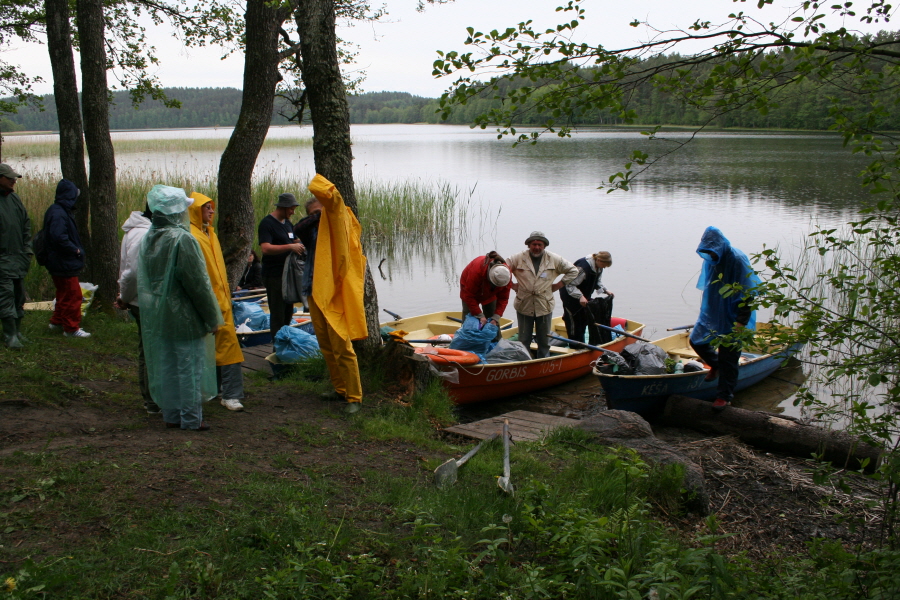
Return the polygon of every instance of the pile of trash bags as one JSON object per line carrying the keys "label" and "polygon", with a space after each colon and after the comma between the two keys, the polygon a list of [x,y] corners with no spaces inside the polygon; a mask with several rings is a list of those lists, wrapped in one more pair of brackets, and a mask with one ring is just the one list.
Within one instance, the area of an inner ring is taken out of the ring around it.
{"label": "pile of trash bags", "polygon": [[533,359],[529,352],[521,342],[501,339],[497,342],[493,342],[498,333],[498,327],[490,322],[486,323],[482,328],[479,318],[469,315],[465,319],[461,328],[457,331],[449,345],[451,349],[465,350],[477,354],[483,363],[491,364],[520,361]]}
{"label": "pile of trash bags", "polygon": [[609,365],[611,369],[605,369],[605,372],[614,373],[620,375],[655,375],[667,373],[665,361],[668,356],[665,350],[656,345],[644,342],[635,342],[625,347],[621,354],[609,351],[603,354],[601,361],[604,365]]}

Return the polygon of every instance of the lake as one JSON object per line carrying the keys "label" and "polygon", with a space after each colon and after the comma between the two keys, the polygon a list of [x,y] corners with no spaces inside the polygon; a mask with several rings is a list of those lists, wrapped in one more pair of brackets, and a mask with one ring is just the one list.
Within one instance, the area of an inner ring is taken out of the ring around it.
{"label": "lake", "polygon": [[[542,230],[551,242],[548,249],[572,260],[600,250],[610,251],[615,264],[604,272],[604,284],[615,293],[615,314],[647,323],[646,337],[665,336],[665,328],[693,323],[698,313],[700,294],[695,285],[701,262],[695,251],[702,231],[711,224],[720,228],[735,246],[750,254],[775,245],[794,253],[814,224],[837,225],[855,216],[869,197],[859,186],[857,176],[865,160],[844,150],[840,136],[826,133],[712,132],[701,135],[645,172],[628,192],[608,192],[597,187],[620,169],[633,148],[654,154],[674,148],[690,139],[687,132],[666,133],[667,140],[648,141],[636,131],[593,129],[580,131],[570,139],[544,138],[539,144],[512,147],[510,140],[498,140],[494,132],[444,125],[353,125],[356,182],[416,179],[451,184],[472,200],[467,204],[469,225],[459,244],[427,253],[385,257],[378,247],[368,249],[373,267],[386,257],[382,277],[375,271],[380,305],[404,316],[458,308],[458,274],[471,259],[492,249],[506,256],[525,250],[524,240],[532,230]],[[217,172],[218,152],[156,153],[116,154],[119,168],[197,175]],[[300,176],[313,174],[312,146],[263,150],[256,173],[274,172]],[[230,129],[117,132],[115,138],[145,139],[230,136]],[[279,127],[270,129],[270,137],[311,137],[311,128]],[[48,159],[44,168],[58,169],[55,161]],[[29,168],[41,168],[41,161],[29,161]],[[562,314],[559,300],[554,314]]]}

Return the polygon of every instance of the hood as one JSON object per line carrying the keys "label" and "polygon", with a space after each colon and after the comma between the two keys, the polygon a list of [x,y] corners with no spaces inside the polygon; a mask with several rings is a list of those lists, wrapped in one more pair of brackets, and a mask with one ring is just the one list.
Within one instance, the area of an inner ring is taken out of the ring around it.
{"label": "hood", "polygon": [[211,202],[213,203],[213,207],[215,207],[215,202],[208,197],[194,191],[190,196],[194,201],[188,208],[188,211],[190,219],[190,224],[202,230],[203,227],[202,214],[201,210],[204,205]]}
{"label": "hood", "polygon": [[[706,261],[717,265],[729,252],[731,245],[729,241],[718,228],[711,226],[706,229],[702,235],[700,243],[697,249],[697,253]],[[717,258],[711,262],[707,257],[710,256],[705,252],[714,252]]]}
{"label": "hood", "polygon": [[127,232],[133,229],[150,229],[151,221],[143,215],[143,211],[132,211],[131,213],[122,226],[123,231]]}
{"label": "hood", "polygon": [[75,204],[80,192],[74,183],[66,179],[62,179],[57,185],[55,202],[70,210],[74,209]]}

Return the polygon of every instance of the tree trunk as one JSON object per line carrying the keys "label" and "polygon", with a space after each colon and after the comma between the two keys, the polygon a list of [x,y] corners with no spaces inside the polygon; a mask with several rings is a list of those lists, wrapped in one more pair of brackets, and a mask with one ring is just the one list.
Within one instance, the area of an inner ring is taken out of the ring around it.
{"label": "tree trunk", "polygon": [[[290,13],[260,0],[248,0],[245,16],[246,29],[245,38],[246,43],[242,101],[239,119],[220,161],[218,180],[219,237],[228,273],[229,285],[234,289],[246,264],[256,231],[256,224],[251,193],[251,180],[254,167],[272,120],[275,90],[280,78],[279,69],[278,42],[279,28]],[[276,198],[270,198],[273,209]]]}
{"label": "tree trunk", "polygon": [[114,152],[109,129],[109,92],[107,84],[107,57],[105,47],[104,0],[77,0],[76,5],[83,87],[82,99],[85,139],[90,160],[89,185],[91,192],[91,245],[89,251],[93,260],[93,283],[99,286],[93,302],[103,310],[112,311],[117,291],[119,249],[116,192],[116,169]]}
{"label": "tree trunk", "polygon": [[870,472],[878,467],[881,451],[843,432],[806,425],[767,413],[751,411],[730,407],[715,413],[710,402],[674,395],[668,398],[664,412],[654,423],[662,425],[694,429],[706,433],[735,436],[745,443],[761,448],[806,458],[816,455],[840,468],[860,470],[862,461],[869,459],[865,470]]}
{"label": "tree trunk", "polygon": [[[358,210],[353,179],[349,110],[338,58],[334,0],[301,0],[295,14],[303,58],[301,67],[314,133],[313,143],[316,171],[335,184],[347,204],[358,216]],[[364,301],[369,337],[357,348],[366,354],[381,346],[377,295],[370,267],[367,261],[365,276]]]}
{"label": "tree trunk", "polygon": [[[60,148],[60,163],[63,177],[75,183],[80,192],[76,205],[75,217],[80,239],[86,249],[91,248],[90,223],[90,193],[85,165],[83,130],[71,38],[69,6],[67,0],[45,0],[47,40],[52,69],[54,86],[54,96],[58,117]],[[88,281],[93,281],[91,268],[93,256],[86,251],[85,264],[81,277]]]}

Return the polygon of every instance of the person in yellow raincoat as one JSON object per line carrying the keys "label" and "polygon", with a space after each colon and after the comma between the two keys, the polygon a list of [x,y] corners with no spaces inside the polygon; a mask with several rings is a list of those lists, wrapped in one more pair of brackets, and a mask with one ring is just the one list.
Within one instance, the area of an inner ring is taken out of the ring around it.
{"label": "person in yellow raincoat", "polygon": [[212,221],[215,211],[215,203],[209,198],[194,191],[190,196],[195,202],[188,208],[191,234],[198,242],[206,263],[206,269],[225,324],[218,329],[215,336],[216,366],[222,405],[233,411],[244,410],[241,401],[244,397],[243,380],[241,365],[244,359],[237,337],[233,319],[230,288],[221,248]]}
{"label": "person in yellow raincoat", "polygon": [[[345,399],[348,403],[345,410],[349,413],[357,412],[363,399],[357,359],[351,341],[367,338],[367,331],[363,299],[364,276],[366,260],[362,253],[360,238],[361,228],[356,216],[345,204],[340,193],[332,183],[317,173],[308,188],[322,206],[320,210],[310,210],[310,214],[320,212],[319,217],[311,221],[303,235],[307,251],[307,270],[304,275],[303,290],[309,299],[310,314],[321,351],[326,361],[334,391],[324,395],[326,399]],[[307,240],[312,240],[312,247],[306,244]]]}

